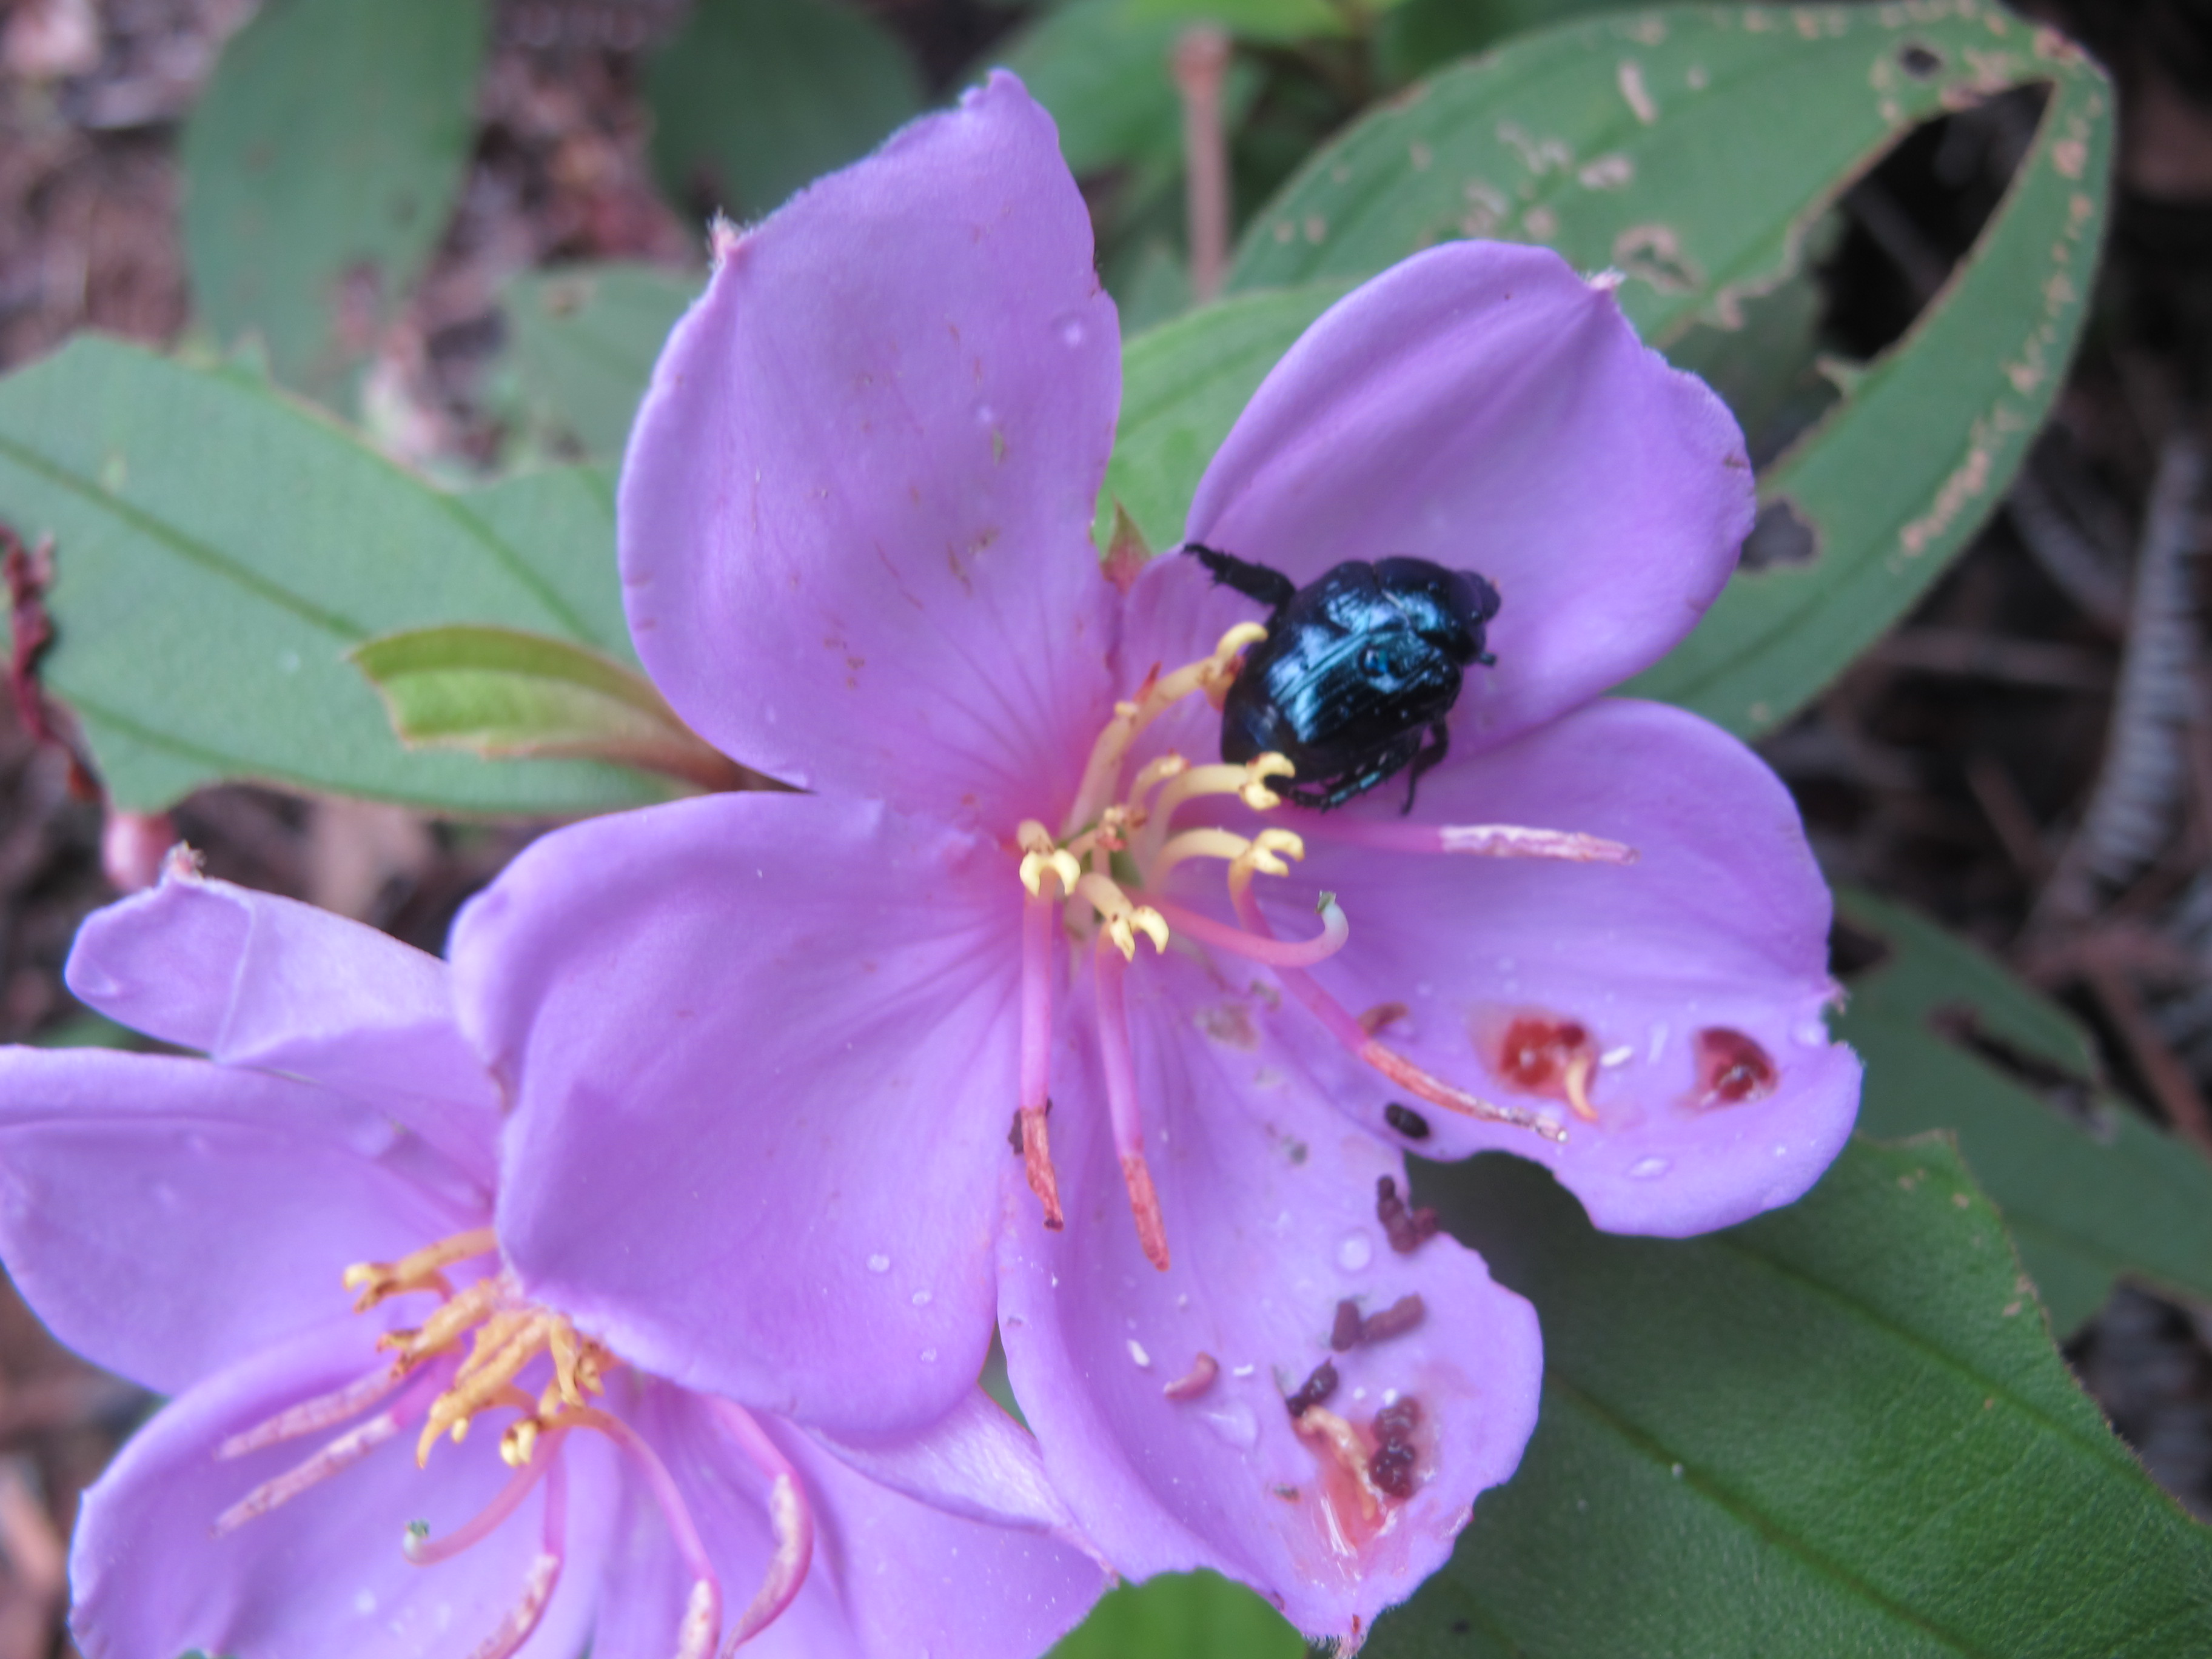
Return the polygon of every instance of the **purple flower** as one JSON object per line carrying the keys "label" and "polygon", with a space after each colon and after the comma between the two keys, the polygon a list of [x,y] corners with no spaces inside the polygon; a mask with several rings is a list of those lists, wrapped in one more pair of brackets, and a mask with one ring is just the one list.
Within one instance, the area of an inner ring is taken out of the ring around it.
{"label": "purple flower", "polygon": [[501,1233],[525,1280],[659,1373],[848,1433],[925,1424],[969,1386],[995,1319],[1054,1483],[1122,1572],[1209,1565],[1261,1588],[1305,1630],[1352,1637],[1443,1559],[1475,1495],[1510,1474],[1533,1424],[1541,1367],[1532,1312],[1405,1200],[1403,1146],[1450,1158],[1494,1146],[1544,1160],[1608,1228],[1681,1234],[1729,1223],[1802,1193],[1849,1133],[1857,1066],[1821,1028],[1828,903],[1787,793],[1741,744],[1675,709],[1589,699],[1680,641],[1727,578],[1753,504],[1741,435],[1717,399],[1638,343],[1609,295],[1540,249],[1456,243],[1409,260],[1339,303],[1273,373],[1204,477],[1188,535],[1306,584],[1339,561],[1409,554],[1485,574],[1504,603],[1412,815],[1396,783],[1327,814],[1282,804],[1277,758],[1220,766],[1218,705],[1263,611],[1176,556],[1111,581],[1088,537],[1120,397],[1118,329],[1048,118],[1004,75],[744,234],[722,230],[709,291],[672,335],[639,419],[620,491],[622,561],[633,636],[655,682],[702,734],[808,793],[725,795],[584,823],[538,842],[462,917],[453,946],[461,1016],[520,1108]]}
{"label": "purple flower", "polygon": [[795,1427],[636,1370],[556,1308],[523,1296],[492,1232],[499,1115],[494,1091],[453,1024],[445,965],[370,930],[301,905],[199,878],[177,863],[161,887],[93,916],[70,960],[70,986],[91,1005],[166,1041],[209,1051],[210,1060],[88,1051],[0,1051],[0,1249],[15,1284],[63,1340],[173,1401],[131,1440],[86,1500],[73,1546],[74,1630],[88,1659],[204,1652],[493,1658],[516,1653],[704,1656],[755,1634],[760,1652],[904,1656],[925,1648],[1027,1659],[1081,1616],[1102,1581],[1084,1553],[1042,1534],[1066,1526],[1026,1436],[976,1393],[924,1437],[831,1450]]}

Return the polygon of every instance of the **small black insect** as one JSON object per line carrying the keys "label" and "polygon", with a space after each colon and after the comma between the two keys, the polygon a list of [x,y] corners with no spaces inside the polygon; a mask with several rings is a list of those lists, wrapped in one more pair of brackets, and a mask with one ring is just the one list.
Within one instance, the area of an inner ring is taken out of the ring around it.
{"label": "small black insect", "polygon": [[1221,747],[1223,760],[1239,764],[1267,751],[1281,752],[1297,769],[1296,781],[1282,792],[1296,805],[1322,810],[1339,806],[1410,768],[1405,811],[1410,811],[1419,778],[1445,756],[1447,725],[1468,665],[1495,662],[1485,648],[1485,626],[1500,609],[1499,595],[1484,577],[1412,557],[1344,562],[1301,589],[1280,572],[1194,543],[1183,550],[1200,561],[1216,581],[1271,607],[1267,638],[1249,653],[1225,700]]}

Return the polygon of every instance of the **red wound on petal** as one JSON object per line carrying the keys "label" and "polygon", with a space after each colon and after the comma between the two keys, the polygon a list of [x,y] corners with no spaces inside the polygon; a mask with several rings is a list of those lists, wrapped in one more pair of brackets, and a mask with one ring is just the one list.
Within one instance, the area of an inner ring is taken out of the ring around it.
{"label": "red wound on petal", "polygon": [[1588,1097],[1597,1067],[1598,1048],[1595,1036],[1582,1021],[1540,1010],[1521,1010],[1503,1017],[1491,1016],[1478,1020],[1477,1045],[1493,1073],[1504,1084],[1519,1092],[1549,1097],[1566,1103],[1582,1119],[1593,1121],[1598,1117]]}
{"label": "red wound on petal", "polygon": [[1766,1050],[1750,1036],[1729,1028],[1707,1028],[1698,1032],[1695,1040],[1698,1086],[1691,1105],[1698,1109],[1737,1105],[1762,1098],[1772,1093],[1778,1081],[1778,1069]]}

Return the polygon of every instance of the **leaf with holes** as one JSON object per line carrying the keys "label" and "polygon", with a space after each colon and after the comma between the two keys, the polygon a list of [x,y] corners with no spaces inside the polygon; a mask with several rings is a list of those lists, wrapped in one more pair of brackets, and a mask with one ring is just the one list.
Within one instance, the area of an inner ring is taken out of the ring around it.
{"label": "leaf with holes", "polygon": [[445,492],[382,458],[316,412],[236,372],[198,370],[116,342],[82,336],[57,355],[0,381],[0,515],[28,540],[52,537],[55,575],[47,598],[58,637],[39,666],[44,684],[76,711],[113,801],[128,811],[157,811],[203,784],[241,777],[464,813],[574,813],[638,804],[664,796],[665,786],[628,769],[583,760],[482,761],[468,755],[407,751],[395,738],[375,693],[344,658],[357,644],[404,629],[465,620],[551,635],[618,657],[627,653],[614,568],[611,499],[603,476],[557,471],[523,477],[474,495]]}
{"label": "leaf with holes", "polygon": [[831,0],[701,0],[683,29],[654,57],[647,75],[647,99],[653,120],[653,157],[665,193],[687,207],[716,207],[739,219],[763,217],[797,188],[819,175],[857,160],[923,107],[920,75],[899,40],[858,9]]}
{"label": "leaf with holes", "polygon": [[702,288],[698,277],[639,264],[608,263],[525,274],[507,285],[501,299],[508,331],[507,356],[522,393],[526,421],[547,447],[597,457],[618,457],[665,337]]}
{"label": "leaf with holes", "polygon": [[2081,324],[2104,216],[2113,111],[2106,81],[2077,50],[1982,0],[1924,0],[1923,3],[1853,7],[1669,8],[1607,18],[1531,36],[1422,82],[1322,149],[1253,223],[1231,276],[1237,289],[1365,276],[1440,240],[1474,234],[1546,242],[1584,270],[1619,269],[1624,309],[1653,344],[1674,348],[1695,325],[1740,327],[1746,305],[1801,269],[1806,236],[1844,191],[1908,129],[2018,86],[2047,87],[2043,112],[2010,189],[1975,246],[1903,340],[1856,378],[1832,409],[1761,476],[1762,519],[1747,568],[1686,644],[1632,689],[1695,708],[1741,734],[1769,729],[1800,707],[1914,601],[1996,505],[2047,410]]}
{"label": "leaf with holes", "polygon": [[2098,1086],[2094,1050],[2070,1018],[1972,948],[1905,910],[1849,890],[1838,896],[1844,937],[1868,964],[1847,981],[1850,999],[1837,1030],[1866,1060],[1869,1079],[1860,1127],[1886,1137],[1942,1127],[1958,1135],[1963,1154],[2005,1214],[2023,1259],[2062,1334],[2071,1332],[2103,1304],[2115,1279],[2126,1275],[2191,1297],[2212,1301],[2212,1166],[2191,1146],[2161,1133]]}
{"label": "leaf with holes", "polygon": [[185,125],[180,148],[184,247],[198,318],[226,344],[251,333],[264,341],[273,369],[287,383],[329,401],[343,392],[348,370],[367,355],[435,250],[464,179],[473,135],[477,81],[487,36],[483,0],[291,0],[266,7],[232,39]]}
{"label": "leaf with holes", "polygon": [[392,634],[356,647],[347,655],[384,696],[396,734],[410,747],[457,749],[491,758],[518,756],[596,758],[656,772],[709,789],[734,787],[740,778],[735,765],[688,731],[642,673],[572,643],[513,629],[455,624]]}
{"label": "leaf with holes", "polygon": [[1139,1583],[1122,1583],[1101,1600],[1083,1623],[1050,1650],[1048,1659],[1303,1659],[1307,1647],[1295,1630],[1256,1595],[1207,1571],[1182,1574],[1164,1574]]}
{"label": "leaf with holes", "polygon": [[1743,1659],[1801,1654],[2042,1659],[2201,1654],[2212,1627],[2212,1537],[2154,1486],[2068,1373],[1993,1209],[1943,1137],[1887,1147],[1858,1140],[1800,1204],[1702,1240],[1662,1241],[1603,1236],[1536,1166],[1495,1155],[1421,1170],[1417,1188],[1541,1315],[1547,1354],[1542,1418],[1519,1472],[1504,1488],[1482,1496],[1448,1566],[1375,1628],[1370,1659],[1638,1659],[1656,1654]]}

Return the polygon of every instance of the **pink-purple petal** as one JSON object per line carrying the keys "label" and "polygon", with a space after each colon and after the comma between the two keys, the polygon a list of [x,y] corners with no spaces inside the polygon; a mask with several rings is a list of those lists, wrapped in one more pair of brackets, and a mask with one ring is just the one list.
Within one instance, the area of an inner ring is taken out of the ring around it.
{"label": "pink-purple petal", "polygon": [[935,1422],[969,1389],[989,1340],[997,1170],[1014,1096],[1019,886],[996,847],[872,804],[796,795],[723,795],[589,822],[538,841],[463,913],[452,946],[462,1017],[514,1101],[499,1216],[502,1242],[529,1287],[647,1370],[851,1435],[889,1434]]}
{"label": "pink-purple petal", "polygon": [[[394,1437],[352,1467],[270,1513],[216,1537],[215,1518],[254,1488],[305,1459],[318,1443],[292,1442],[231,1460],[215,1455],[220,1443],[295,1403],[343,1386],[381,1364],[368,1323],[350,1322],[309,1329],[205,1380],[165,1408],[130,1442],[85,1499],[71,1552],[72,1628],[86,1659],[170,1659],[186,1652],[311,1659],[420,1659],[427,1654],[464,1654],[491,1632],[520,1598],[528,1566],[541,1547],[543,1486],[492,1536],[447,1564],[419,1568],[404,1560],[400,1544],[409,1524],[425,1522],[434,1539],[472,1517],[511,1477],[491,1436],[434,1450],[427,1471],[416,1468],[410,1435]],[[596,1448],[569,1462],[570,1564],[523,1659],[569,1659],[583,1648],[598,1589],[595,1570],[612,1496]]]}
{"label": "pink-purple petal", "polygon": [[[955,1654],[978,1659],[1032,1659],[1081,1617],[1104,1584],[1102,1571],[1077,1551],[1030,1531],[962,1520],[866,1480],[790,1428],[770,1419],[762,1425],[797,1471],[813,1516],[814,1550],[806,1578],[789,1607],[743,1650],[769,1659],[902,1659],[917,1653]],[[726,1634],[761,1582],[773,1551],[766,1480],[717,1422],[715,1404],[698,1395],[649,1380],[625,1391],[624,1413],[671,1471],[720,1583]],[[673,1548],[666,1517],[634,1480],[627,1488],[594,1651],[644,1655],[672,1652],[691,1577]]]}
{"label": "pink-purple petal", "polygon": [[[1388,1176],[1405,1192],[1402,1159],[1331,1110],[1272,1030],[1285,1016],[1248,974],[1214,975],[1174,953],[1154,961],[1148,951],[1127,975],[1138,1086],[1173,1266],[1160,1273],[1140,1253],[1085,1037],[1073,1034],[1054,1074],[1054,1148],[1068,1218],[1065,1232],[1046,1233],[1013,1169],[1007,1173],[1016,1221],[1002,1245],[1000,1317],[1012,1381],[1058,1486],[1108,1559],[1129,1577],[1206,1566],[1255,1587],[1308,1633],[1354,1638],[1444,1560],[1475,1497],[1511,1474],[1534,1422],[1542,1365],[1534,1310],[1491,1280],[1480,1259],[1446,1237],[1398,1254],[1377,1214],[1377,1180]],[[1365,1508],[1358,1468],[1296,1429],[1285,1401],[1324,1361],[1334,1364],[1340,1382],[1322,1408],[1340,1417],[1366,1458],[1390,1439],[1376,1425],[1384,1406],[1409,1396],[1419,1403],[1411,1495]],[[1333,1352],[1338,1304],[1351,1299],[1364,1321],[1411,1297],[1420,1297],[1424,1314],[1409,1329]]]}
{"label": "pink-purple petal", "polygon": [[865,162],[818,181],[760,226],[722,235],[708,292],[672,335],[633,433],[619,498],[622,565],[632,635],[644,664],[679,713],[710,741],[746,763],[801,786],[1006,826],[1066,801],[1084,759],[1079,745],[1108,714],[1111,607],[1087,534],[1118,411],[1120,352],[1115,309],[1097,280],[1087,210],[1060,156],[1051,118],[1003,71],[949,112],[917,120]]}
{"label": "pink-purple petal", "polygon": [[1538,247],[1462,240],[1415,255],[1363,285],[1322,317],[1270,374],[1217,453],[1196,493],[1187,525],[1189,538],[1284,571],[1302,586],[1342,560],[1407,555],[1486,574],[1504,599],[1489,636],[1497,666],[1472,672],[1454,720],[1455,739],[1470,747],[1495,743],[1560,714],[1654,662],[1686,634],[1732,572],[1753,509],[1752,476],[1743,438],[1729,410],[1702,381],[1674,369],[1638,342],[1607,287],[1584,282],[1553,252]]}
{"label": "pink-purple petal", "polygon": [[478,1193],[387,1119],[307,1084],[193,1060],[90,1050],[0,1049],[0,1253],[16,1286],[61,1340],[100,1364],[161,1392],[175,1392],[262,1345],[350,1308],[341,1275],[355,1261],[390,1259],[487,1218]]}
{"label": "pink-purple petal", "polygon": [[980,1388],[971,1389],[944,1419],[917,1433],[864,1443],[815,1433],[811,1437],[846,1464],[873,1482],[947,1512],[980,1522],[1045,1531],[1073,1539],[1076,1530],[1073,1516],[1052,1487],[1036,1441]]}
{"label": "pink-purple petal", "polygon": [[[1633,865],[1587,865],[1376,852],[1343,837],[1402,823],[1389,799],[1300,819],[1309,855],[1288,881],[1265,884],[1269,911],[1291,927],[1322,888],[1336,891],[1351,921],[1350,944],[1314,975],[1355,1012],[1399,1003],[1406,1014],[1380,1035],[1437,1074],[1499,1102],[1550,1112],[1568,1127],[1564,1146],[1420,1105],[1434,1134],[1418,1149],[1436,1158],[1498,1147],[1547,1163],[1605,1230],[1680,1237],[1729,1224],[1802,1195],[1841,1148],[1855,1118],[1861,1068],[1850,1049],[1829,1041],[1821,1014],[1836,993],[1826,969],[1830,901],[1788,791],[1743,744],[1696,716],[1661,705],[1618,700],[1596,704],[1509,746],[1441,769],[1423,784],[1415,823],[1509,823],[1613,837],[1637,848]],[[1581,1122],[1560,1086],[1519,1087],[1504,1048],[1516,1020],[1581,1024],[1597,1064],[1586,1092],[1601,1121]],[[1758,1045],[1774,1073],[1720,1087],[1699,1060],[1702,1033],[1735,1034]],[[1338,1098],[1358,1120],[1380,1129],[1384,1102],[1407,1097],[1357,1062],[1322,1060],[1335,1068]]]}
{"label": "pink-purple petal", "polygon": [[350,1095],[416,1129],[489,1188],[495,1167],[498,1106],[487,1079],[454,1025],[446,965],[377,930],[301,902],[197,876],[173,861],[159,886],[96,911],[82,927],[67,965],[67,980],[75,995],[111,1018],[166,1042],[201,1050],[225,1064],[291,1073]]}

